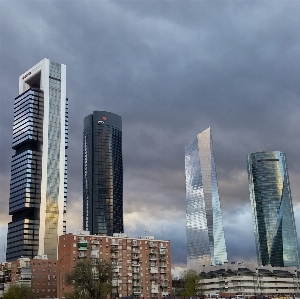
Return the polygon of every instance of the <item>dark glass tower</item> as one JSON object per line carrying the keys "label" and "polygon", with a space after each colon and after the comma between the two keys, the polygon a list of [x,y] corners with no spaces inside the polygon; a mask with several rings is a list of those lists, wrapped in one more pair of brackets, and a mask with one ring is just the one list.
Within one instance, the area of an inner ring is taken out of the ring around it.
{"label": "dark glass tower", "polygon": [[19,79],[19,96],[15,99],[14,106],[13,139],[13,148],[15,152],[12,158],[9,206],[9,214],[12,215],[12,220],[8,225],[6,261],[12,261],[22,256],[32,258],[37,255],[46,254],[51,259],[57,259],[58,237],[65,232],[65,223],[62,216],[66,212],[67,186],[67,158],[65,154],[68,141],[68,102],[66,98],[66,65],[51,62],[48,58],[43,60],[21,75]]}
{"label": "dark glass tower", "polygon": [[255,235],[258,264],[263,266],[271,264],[273,266],[280,267],[293,266],[299,268],[299,261],[297,237],[294,216],[286,158],[284,153],[277,151],[271,151],[269,152],[261,152],[249,154],[247,160],[249,187]]}
{"label": "dark glass tower", "polygon": [[115,233],[123,233],[123,174],[122,151],[122,121],[121,117],[113,113],[104,111],[94,111],[93,114],[87,116],[84,120],[83,145],[83,228],[93,234],[107,235],[111,236]]}

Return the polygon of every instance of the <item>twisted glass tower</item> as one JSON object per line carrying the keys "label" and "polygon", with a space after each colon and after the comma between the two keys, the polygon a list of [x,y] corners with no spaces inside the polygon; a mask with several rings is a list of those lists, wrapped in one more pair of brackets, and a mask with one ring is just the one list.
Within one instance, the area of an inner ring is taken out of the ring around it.
{"label": "twisted glass tower", "polygon": [[83,145],[83,228],[92,234],[107,235],[111,236],[115,233],[123,233],[123,175],[122,152],[122,120],[120,116],[110,112],[102,111],[94,111],[93,114],[86,116],[84,120]]}
{"label": "twisted glass tower", "polygon": [[8,225],[6,260],[11,261],[23,256],[32,258],[37,255],[46,254],[51,259],[57,259],[58,237],[65,232],[65,223],[62,216],[66,211],[67,187],[67,158],[65,153],[68,143],[68,105],[66,97],[66,65],[52,62],[48,59],[44,59],[19,77],[19,94],[14,103],[13,142],[12,148],[16,151],[12,157],[9,208],[9,214],[13,216],[11,221]]}
{"label": "twisted glass tower", "polygon": [[250,197],[254,226],[254,230],[258,263],[260,265],[270,265],[278,267],[293,266],[299,268],[299,263],[298,244],[294,216],[286,158],[284,153],[277,151],[272,151],[268,152],[259,152],[248,155],[247,160],[248,177]]}
{"label": "twisted glass tower", "polygon": [[211,132],[210,127],[196,136],[198,137],[185,148],[185,165],[186,187],[186,219],[187,241],[187,268],[199,271],[202,265],[215,265],[222,264],[227,261],[227,255],[224,234],[221,211],[216,172],[213,151]]}

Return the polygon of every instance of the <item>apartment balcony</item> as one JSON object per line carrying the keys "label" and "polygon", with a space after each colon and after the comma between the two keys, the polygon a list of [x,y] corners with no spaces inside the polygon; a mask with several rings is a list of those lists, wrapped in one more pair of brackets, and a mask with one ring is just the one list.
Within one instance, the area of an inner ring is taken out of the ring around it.
{"label": "apartment balcony", "polygon": [[161,292],[161,294],[164,298],[164,296],[169,296],[170,295],[169,292]]}
{"label": "apartment balcony", "polygon": [[158,273],[158,267],[150,267],[150,273]]}
{"label": "apartment balcony", "polygon": [[137,295],[141,294],[141,290],[139,289],[135,289],[134,291],[133,289],[133,294],[136,295]]}
{"label": "apartment balcony", "polygon": [[111,241],[111,246],[118,246],[119,244],[117,240],[113,239]]}
{"label": "apartment balcony", "polygon": [[91,258],[99,258],[99,250],[92,250],[91,253]]}
{"label": "apartment balcony", "polygon": [[167,265],[165,264],[160,264],[160,267],[163,268],[167,268]]}
{"label": "apartment balcony", "polygon": [[90,243],[94,245],[99,245],[100,243],[100,241],[98,240],[91,240],[91,242]]}
{"label": "apartment balcony", "polygon": [[88,255],[83,252],[79,252],[78,257],[79,258],[86,258],[87,256]]}
{"label": "apartment balcony", "polygon": [[83,238],[81,239],[79,239],[78,242],[78,250],[85,250],[89,249],[87,247],[88,241]]}
{"label": "apartment balcony", "polygon": [[116,286],[114,287],[119,286],[119,280],[117,279],[113,279],[112,282],[112,286]]}
{"label": "apartment balcony", "polygon": [[149,242],[149,247],[152,248],[156,248],[157,246],[157,244],[153,242]]}
{"label": "apartment balcony", "polygon": [[140,258],[141,257],[137,254],[133,254],[132,257],[133,260],[139,260]]}
{"label": "apartment balcony", "polygon": [[139,246],[138,242],[132,242],[132,247],[139,247]]}
{"label": "apartment balcony", "polygon": [[119,251],[118,247],[116,246],[111,247],[111,251],[110,249],[111,253],[115,253]]}
{"label": "apartment balcony", "polygon": [[159,251],[160,255],[165,255],[167,252],[167,250],[162,248],[161,247]]}
{"label": "apartment balcony", "polygon": [[78,247],[78,251],[85,251],[89,249],[85,246],[80,246],[82,247]]}
{"label": "apartment balcony", "polygon": [[134,254],[140,253],[140,250],[138,249],[132,249],[132,253],[136,253]]}
{"label": "apartment balcony", "polygon": [[26,285],[30,287],[31,287],[31,279],[29,280],[20,280],[16,282],[16,285]]}
{"label": "apartment balcony", "polygon": [[149,260],[152,261],[157,261],[157,257],[153,255],[150,255]]}
{"label": "apartment balcony", "polygon": [[155,281],[158,280],[158,276],[152,275],[150,278],[151,281]]}
{"label": "apartment balcony", "polygon": [[133,275],[132,280],[135,281],[139,281],[140,279],[139,275]]}
{"label": "apartment balcony", "polygon": [[135,281],[133,283],[133,287],[140,287],[141,285],[141,284],[140,280]]}
{"label": "apartment balcony", "polygon": [[152,287],[151,289],[151,293],[154,294],[158,294],[159,292],[158,287]]}

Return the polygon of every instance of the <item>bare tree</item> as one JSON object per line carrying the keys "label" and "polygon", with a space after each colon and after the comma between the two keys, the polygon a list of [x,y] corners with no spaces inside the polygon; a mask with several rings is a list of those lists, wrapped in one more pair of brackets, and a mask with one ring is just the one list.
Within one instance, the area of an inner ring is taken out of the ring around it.
{"label": "bare tree", "polygon": [[111,293],[113,288],[112,283],[113,266],[110,261],[104,260],[81,260],[76,264],[74,268],[70,273],[66,275],[66,284],[73,286],[73,293],[68,295],[80,299],[85,299],[104,298]]}

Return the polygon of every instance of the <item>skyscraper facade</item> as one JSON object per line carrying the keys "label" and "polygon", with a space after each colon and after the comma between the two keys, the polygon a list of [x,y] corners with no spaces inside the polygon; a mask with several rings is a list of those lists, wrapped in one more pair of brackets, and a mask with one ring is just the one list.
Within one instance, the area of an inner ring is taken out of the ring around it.
{"label": "skyscraper facade", "polygon": [[253,153],[247,156],[247,163],[250,197],[254,226],[254,230],[258,263],[260,265],[270,265],[278,267],[294,266],[299,268],[299,262],[298,245],[289,179],[286,156],[283,152],[276,151]]}
{"label": "skyscraper facade", "polygon": [[11,221],[8,225],[6,260],[11,261],[22,256],[32,258],[37,255],[46,254],[51,259],[57,259],[58,237],[65,232],[65,223],[62,216],[66,211],[67,187],[67,158],[65,153],[68,143],[68,102],[66,98],[66,65],[52,62],[48,59],[44,59],[19,77],[19,94],[14,103],[13,142],[12,148],[16,151],[12,157],[9,208],[9,214],[13,216]]}
{"label": "skyscraper facade", "polygon": [[94,111],[93,114],[86,116],[84,120],[83,145],[83,228],[93,234],[106,235],[111,236],[115,233],[123,233],[123,174],[122,151],[122,121],[120,116],[110,112],[102,111]]}
{"label": "skyscraper facade", "polygon": [[227,256],[219,196],[216,171],[213,153],[213,146],[210,127],[196,136],[198,137],[185,148],[185,165],[186,187],[186,218],[187,240],[187,268],[199,271],[203,265],[215,265],[222,264],[227,261]]}

